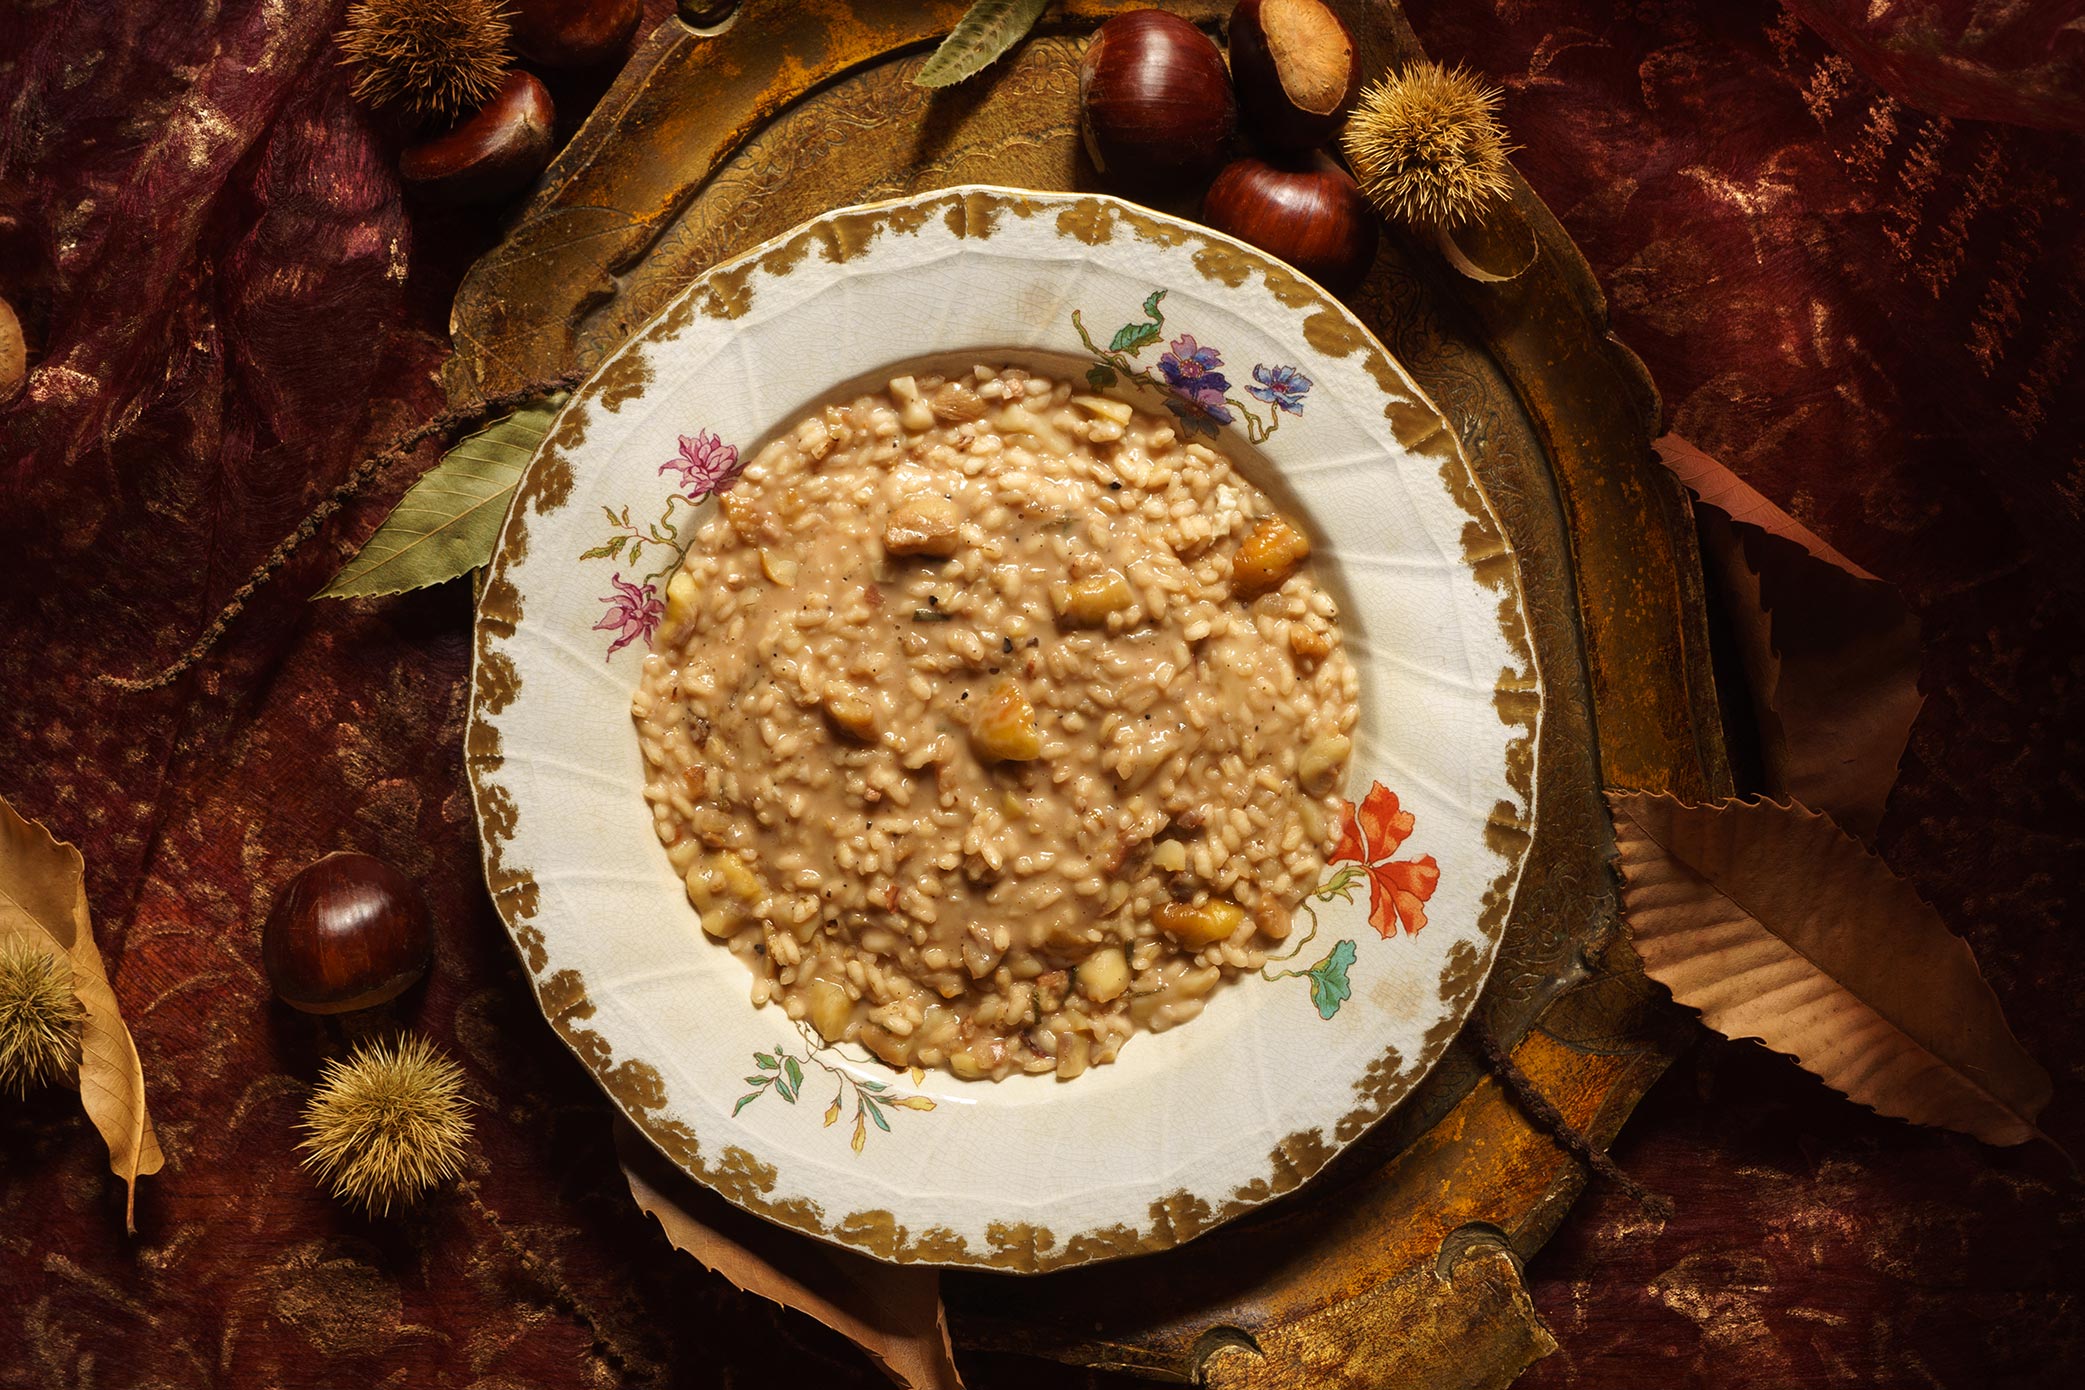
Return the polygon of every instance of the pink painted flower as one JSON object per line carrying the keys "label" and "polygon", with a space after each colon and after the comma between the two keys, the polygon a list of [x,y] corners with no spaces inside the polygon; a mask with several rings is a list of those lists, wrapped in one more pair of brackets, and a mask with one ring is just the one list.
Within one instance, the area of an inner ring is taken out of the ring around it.
{"label": "pink painted flower", "polygon": [[743,469],[736,447],[722,442],[714,433],[701,431],[695,436],[679,435],[679,457],[661,466],[658,473],[678,470],[681,475],[681,485],[690,500],[728,489]]}
{"label": "pink painted flower", "polygon": [[608,649],[610,658],[623,647],[640,638],[649,643],[664,614],[664,606],[657,596],[654,586],[648,582],[641,586],[622,581],[618,571],[611,579],[617,593],[602,598],[609,611],[592,630],[617,632],[618,636]]}

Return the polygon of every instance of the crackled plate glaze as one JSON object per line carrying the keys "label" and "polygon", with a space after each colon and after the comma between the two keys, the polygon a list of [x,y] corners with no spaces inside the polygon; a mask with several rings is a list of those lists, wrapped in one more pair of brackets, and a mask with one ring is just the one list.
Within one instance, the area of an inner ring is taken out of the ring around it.
{"label": "crackled plate glaze", "polygon": [[[1461,1024],[1487,973],[1506,921],[1533,817],[1541,699],[1513,558],[1448,424],[1377,341],[1328,294],[1283,265],[1213,232],[1105,197],[964,187],[826,215],[700,277],[618,351],[571,398],[521,480],[479,603],[467,756],[490,888],[554,1026],[638,1128],[683,1169],[752,1213],[887,1260],[1039,1271],[1170,1247],[1301,1184],[1415,1086]],[[1361,677],[1361,716],[1341,840],[1281,959],[1223,990],[1189,1026],[1131,1039],[1118,1060],[1067,1083],[1036,1075],[993,1083],[890,1070],[855,1047],[824,1047],[775,1007],[751,1007],[747,969],[704,934],[652,830],[629,701],[685,537],[760,444],[846,384],[881,381],[890,367],[946,356],[1044,365],[1175,415],[1308,521]]]}

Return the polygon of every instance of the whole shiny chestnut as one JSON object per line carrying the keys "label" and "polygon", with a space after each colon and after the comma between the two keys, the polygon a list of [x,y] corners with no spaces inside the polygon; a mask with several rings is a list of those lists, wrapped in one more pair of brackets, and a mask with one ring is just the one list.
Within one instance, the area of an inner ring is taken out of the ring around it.
{"label": "whole shiny chestnut", "polygon": [[1245,157],[1228,165],[1210,186],[1203,205],[1203,221],[1211,227],[1257,247],[1290,264],[1335,293],[1344,295],[1361,283],[1373,261],[1379,235],[1377,215],[1348,174],[1326,156],[1315,152],[1274,158]]}
{"label": "whole shiny chestnut", "polygon": [[498,93],[483,108],[447,132],[402,152],[399,173],[432,201],[450,205],[499,200],[527,188],[547,166],[554,149],[554,111],[548,89],[532,74],[516,69],[508,72]]}
{"label": "whole shiny chestnut", "polygon": [[1231,71],[1245,131],[1270,149],[1300,149],[1323,145],[1333,136],[1358,94],[1360,71],[1353,38],[1343,21],[1321,0],[1239,0],[1228,26]]}
{"label": "whole shiny chestnut", "polygon": [[1140,10],[1118,15],[1099,27],[1079,66],[1079,89],[1082,137],[1094,166],[1115,186],[1133,191],[1171,192],[1205,179],[1223,163],[1236,128],[1236,103],[1222,55],[1212,40],[1188,21],[1164,11]]}
{"label": "whole shiny chestnut", "polygon": [[509,0],[508,10],[515,49],[526,59],[551,67],[582,67],[597,64],[619,54],[627,43],[642,13],[642,0]]}
{"label": "whole shiny chestnut", "polygon": [[262,937],[264,967],[276,995],[295,1009],[317,1014],[341,1013],[385,1003],[411,987],[426,971],[434,954],[431,916],[423,896],[409,877],[383,861],[362,853],[336,852],[317,861],[293,877],[276,899],[265,922]]}

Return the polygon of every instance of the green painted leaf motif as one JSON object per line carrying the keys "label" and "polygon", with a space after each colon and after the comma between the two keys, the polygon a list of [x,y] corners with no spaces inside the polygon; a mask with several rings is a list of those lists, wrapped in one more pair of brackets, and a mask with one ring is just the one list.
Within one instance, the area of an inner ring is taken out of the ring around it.
{"label": "green painted leaf motif", "polygon": [[1158,306],[1168,291],[1161,289],[1152,292],[1143,303],[1142,309],[1147,321],[1129,323],[1118,329],[1110,342],[1109,352],[1133,354],[1159,340],[1162,335],[1164,317]]}
{"label": "green painted leaf motif", "polygon": [[759,1068],[766,1071],[772,1071],[777,1069],[778,1064],[775,1057],[764,1052],[754,1054],[754,1060]]}
{"label": "green painted leaf motif", "polygon": [[803,1071],[795,1058],[790,1056],[784,1056],[782,1063],[791,1087],[800,1088],[803,1080]]}
{"label": "green painted leaf motif", "polygon": [[1118,375],[1114,369],[1103,364],[1095,364],[1086,372],[1086,380],[1095,390],[1103,390],[1117,385]]}
{"label": "green painted leaf motif", "polygon": [[1158,323],[1145,322],[1128,324],[1117,330],[1109,345],[1109,351],[1114,352],[1132,354],[1157,341],[1161,335],[1161,327]]}
{"label": "green painted leaf motif", "polygon": [[1312,1001],[1322,1019],[1331,1019],[1337,1012],[1341,1004],[1352,995],[1347,973],[1357,957],[1353,940],[1341,940],[1335,944],[1328,956],[1309,969],[1306,974],[1311,983]]}
{"label": "green painted leaf motif", "polygon": [[521,409],[460,441],[412,485],[360,551],[315,597],[338,598],[392,594],[425,587],[461,576],[488,563],[512,493],[522,471],[546,433],[564,397],[560,395]]}
{"label": "green painted leaf motif", "polygon": [[579,559],[616,558],[628,537],[616,537],[605,543],[589,549],[581,553]]}
{"label": "green painted leaf motif", "polygon": [[886,1133],[890,1132],[890,1126],[876,1102],[872,1099],[865,1097],[864,1102],[870,1119],[881,1129]]}
{"label": "green painted leaf motif", "polygon": [[741,1097],[735,1105],[732,1113],[734,1117],[748,1105],[759,1097],[760,1093],[756,1091]]}
{"label": "green painted leaf motif", "polygon": [[965,79],[993,63],[1029,31],[1046,6],[1049,0],[976,0],[914,78],[914,84],[930,88],[943,88]]}
{"label": "green painted leaf motif", "polygon": [[775,1078],[756,1074],[742,1078],[747,1084],[757,1086],[765,1086]]}
{"label": "green painted leaf motif", "polygon": [[874,1092],[880,1092],[887,1089],[886,1083],[870,1080],[863,1080],[857,1083],[862,1088]]}
{"label": "green painted leaf motif", "polygon": [[785,1102],[793,1104],[797,1097],[797,1092],[786,1079],[777,1082],[775,1089]]}

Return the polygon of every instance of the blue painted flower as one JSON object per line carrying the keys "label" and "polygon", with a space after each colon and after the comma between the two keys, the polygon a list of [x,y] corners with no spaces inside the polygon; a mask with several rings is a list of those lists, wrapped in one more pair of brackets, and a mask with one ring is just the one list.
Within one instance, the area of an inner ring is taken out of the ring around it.
{"label": "blue painted flower", "polygon": [[1262,384],[1248,387],[1249,394],[1288,413],[1301,414],[1303,397],[1312,387],[1312,381],[1295,366],[1276,366],[1258,365],[1253,368],[1253,379]]}
{"label": "blue painted flower", "polygon": [[1170,350],[1159,359],[1158,370],[1179,400],[1167,403],[1191,431],[1215,435],[1217,425],[1230,424],[1235,417],[1225,400],[1231,385],[1223,374],[1220,354],[1215,348],[1198,345],[1192,336],[1183,334],[1169,345]]}

